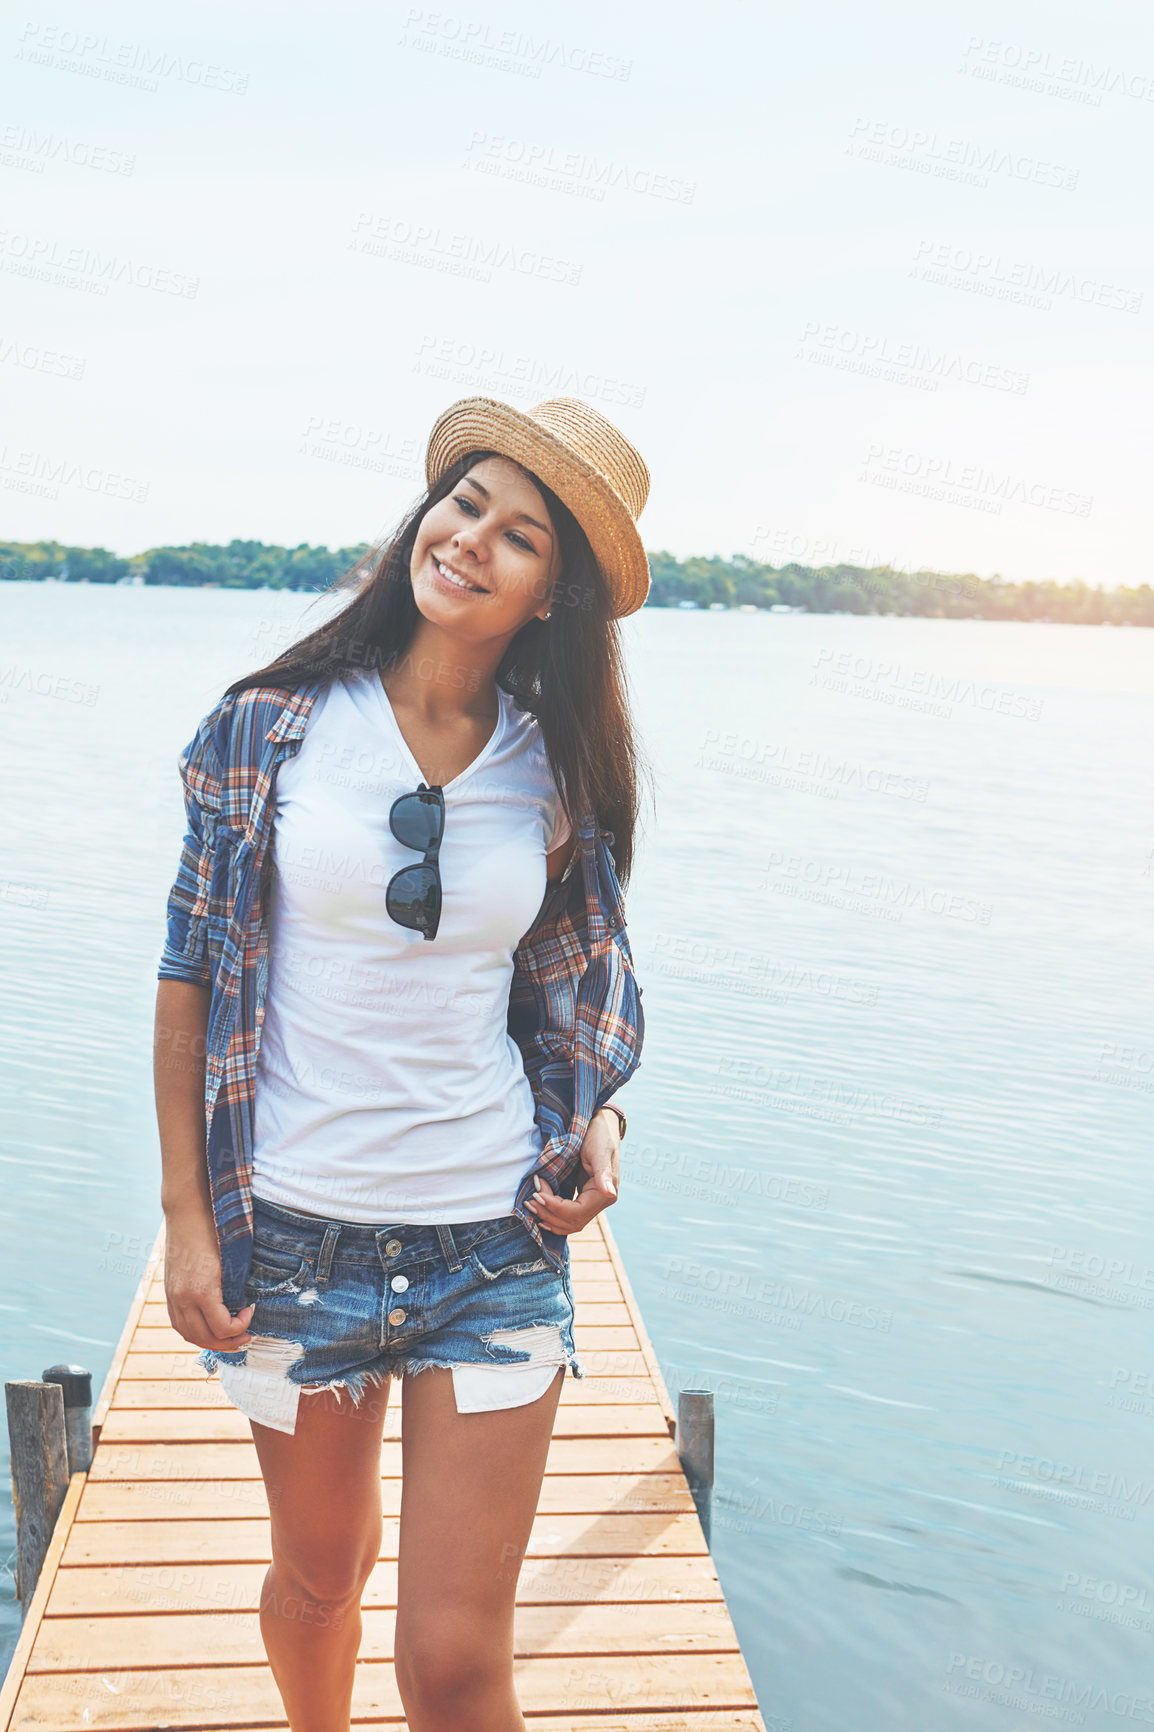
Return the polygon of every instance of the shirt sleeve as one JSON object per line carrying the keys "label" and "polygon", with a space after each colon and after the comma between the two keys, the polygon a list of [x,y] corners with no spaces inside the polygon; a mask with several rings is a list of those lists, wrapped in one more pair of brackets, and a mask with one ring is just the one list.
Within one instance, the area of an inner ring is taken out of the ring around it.
{"label": "shirt sleeve", "polygon": [[546,853],[552,853],[565,844],[573,834],[571,824],[561,800],[558,795],[552,838],[546,843]]}
{"label": "shirt sleeve", "polygon": [[166,936],[158,972],[158,979],[176,979],[210,987],[213,978],[209,954],[207,914],[212,883],[214,831],[221,807],[222,772],[213,738],[220,707],[205,718],[177,761],[183,785],[187,827],[183,842],[177,875],[168,896]]}

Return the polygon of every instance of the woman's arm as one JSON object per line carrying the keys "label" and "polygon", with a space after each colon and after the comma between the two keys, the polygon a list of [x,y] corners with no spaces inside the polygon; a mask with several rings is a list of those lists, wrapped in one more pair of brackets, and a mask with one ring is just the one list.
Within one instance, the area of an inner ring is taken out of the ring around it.
{"label": "woman's arm", "polygon": [[569,1234],[580,1231],[599,1213],[617,1200],[620,1172],[620,1120],[616,1112],[604,1107],[593,1115],[580,1152],[581,1164],[587,1176],[577,1196],[572,1199],[561,1198],[539,1174],[535,1176],[536,1194],[528,1199],[526,1205],[544,1225],[556,1233]]}
{"label": "woman's arm", "polygon": [[210,988],[188,981],[160,979],[157,992],[154,1047],[154,1087],[162,1160],[161,1200],[165,1218],[165,1287],[171,1324],[183,1338],[198,1346],[233,1352],[248,1344],[247,1326],[254,1307],[248,1306],[234,1319],[222,1301],[220,1258],[207,1171],[204,1104],[206,1039],[211,998]]}

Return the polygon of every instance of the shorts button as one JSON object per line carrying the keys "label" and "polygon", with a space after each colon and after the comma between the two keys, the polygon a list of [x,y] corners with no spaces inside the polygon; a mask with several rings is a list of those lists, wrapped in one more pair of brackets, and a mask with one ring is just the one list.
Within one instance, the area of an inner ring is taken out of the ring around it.
{"label": "shorts button", "polygon": [[402,1309],[394,1309],[388,1313],[388,1322],[393,1325],[398,1325],[404,1322],[407,1313]]}
{"label": "shorts button", "polygon": [[392,1257],[397,1255],[402,1251],[402,1246],[401,1242],[395,1239],[390,1239],[385,1246],[385,1252],[387,1256]]}
{"label": "shorts button", "polygon": [[407,1290],[409,1286],[409,1279],[401,1274],[391,1279],[390,1285],[392,1290],[396,1292],[403,1292]]}

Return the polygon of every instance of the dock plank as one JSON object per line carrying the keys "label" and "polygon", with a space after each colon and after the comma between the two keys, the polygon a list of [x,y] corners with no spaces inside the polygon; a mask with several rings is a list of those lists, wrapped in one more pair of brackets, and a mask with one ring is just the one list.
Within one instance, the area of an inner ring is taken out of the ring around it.
{"label": "dock plank", "polygon": [[[178,1486],[142,1481],[88,1483],[77,1510],[77,1522],[154,1520],[165,1510],[195,1519],[225,1520],[267,1513],[267,1499],[263,1480],[257,1479],[214,1482],[181,1482]],[[669,1510],[688,1513],[694,1509],[693,1499],[680,1474],[588,1475],[546,1475],[538,1508],[543,1511],[573,1514]],[[402,1479],[382,1477],[382,1500],[385,1514],[399,1515]]]}
{"label": "dock plank", "polygon": [[[643,1601],[628,1606],[595,1602],[573,1607],[544,1604],[518,1607],[515,1626],[515,1651],[519,1656],[607,1653],[722,1651],[736,1649],[733,1629],[723,1600],[670,1603]],[[45,1620],[29,1661],[28,1672],[173,1668],[186,1664],[207,1632],[204,1614],[174,1613]],[[256,1611],[212,1617],[212,1652],[215,1665],[264,1664],[264,1654]],[[360,1657],[364,1660],[392,1660],[395,1618],[390,1607],[366,1610]]]}
{"label": "dock plank", "polygon": [[[121,1444],[181,1442],[187,1443],[244,1441],[252,1438],[249,1420],[230,1405],[222,1408],[201,1405],[180,1409],[141,1409],[112,1406],[102,1431],[102,1441],[108,1445]],[[559,1402],[553,1433],[555,1439],[629,1436],[634,1437],[657,1436],[668,1438],[665,1422],[655,1398],[627,1403]]]}
{"label": "dock plank", "polygon": [[[185,1442],[118,1444],[103,1444],[95,1456],[89,1476],[90,1482],[108,1479],[134,1480],[245,1478],[260,1477],[256,1452],[251,1441],[189,1444]],[[595,1437],[590,1439],[554,1438],[547,1454],[546,1473],[607,1473],[656,1471],[666,1473],[679,1471],[679,1460],[669,1437],[646,1436],[619,1439]],[[382,1454],[383,1471],[391,1478],[401,1473],[401,1448],[399,1440],[385,1438]]]}
{"label": "dock plank", "polygon": [[[125,1614],[191,1612],[215,1615],[256,1610],[266,1564],[183,1565],[125,1565],[69,1568],[58,1575],[49,1611],[52,1617],[118,1617]],[[518,1582],[518,1604],[659,1601],[722,1599],[712,1559],[703,1554],[622,1559],[558,1557],[526,1560]],[[378,1564],[370,1575],[363,1601],[364,1606],[396,1606],[397,1563],[392,1559]]]}
{"label": "dock plank", "polygon": [[[282,1710],[275,1684],[266,1664],[122,1670],[110,1675],[99,1670],[26,1674],[11,1725],[11,1732],[152,1732],[160,1719],[169,1728],[229,1728],[266,1720],[275,1723]],[[736,1709],[757,1706],[740,1653],[697,1652],[623,1655],[618,1653],[557,1657],[542,1654],[516,1659],[514,1681],[525,1710],[546,1713],[564,1705],[569,1712],[619,1713],[637,1708],[670,1712],[682,1707]],[[352,1720],[404,1720],[391,1662],[363,1661],[357,1665]]]}
{"label": "dock plank", "polygon": [[[74,1522],[61,1558],[60,1568],[99,1564],[233,1562],[268,1561],[271,1556],[268,1519],[241,1518],[225,1521],[190,1519],[173,1512],[161,1519],[124,1524],[104,1522]],[[631,1556],[655,1552],[692,1554],[706,1551],[697,1513],[666,1513],[538,1514],[532,1527],[527,1552],[532,1556],[564,1555]],[[386,1517],[384,1523],[381,1557],[396,1558],[400,1517]]]}

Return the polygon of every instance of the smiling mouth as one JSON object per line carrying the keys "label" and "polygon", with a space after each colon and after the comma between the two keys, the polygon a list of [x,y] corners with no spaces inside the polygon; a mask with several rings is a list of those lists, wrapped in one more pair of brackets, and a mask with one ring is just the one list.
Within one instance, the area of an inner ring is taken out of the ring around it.
{"label": "smiling mouth", "polygon": [[439,575],[447,582],[467,593],[477,593],[486,594],[490,592],[483,587],[468,580],[438,559],[432,555],[434,565]]}

